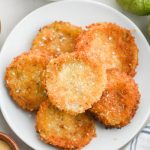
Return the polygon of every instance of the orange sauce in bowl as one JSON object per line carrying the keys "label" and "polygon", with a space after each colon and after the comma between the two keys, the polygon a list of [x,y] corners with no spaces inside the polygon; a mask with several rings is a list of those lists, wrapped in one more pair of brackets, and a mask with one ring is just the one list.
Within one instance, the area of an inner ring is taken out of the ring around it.
{"label": "orange sauce in bowl", "polygon": [[9,145],[9,143],[8,145],[5,141],[1,140],[0,141],[0,150],[12,150]]}

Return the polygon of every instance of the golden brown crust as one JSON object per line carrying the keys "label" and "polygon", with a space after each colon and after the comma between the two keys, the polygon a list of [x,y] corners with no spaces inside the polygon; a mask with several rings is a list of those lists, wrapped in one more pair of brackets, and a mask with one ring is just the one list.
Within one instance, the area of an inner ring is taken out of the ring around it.
{"label": "golden brown crust", "polygon": [[52,104],[54,105],[61,110],[63,110],[75,115],[83,112],[87,109],[91,108],[92,104],[98,101],[101,96],[106,84],[106,74],[105,70],[100,62],[95,59],[92,58],[94,57],[89,56],[83,52],[82,53],[78,53],[66,54],[62,55],[57,58],[50,61],[47,67],[46,74],[46,87],[48,96]]}
{"label": "golden brown crust", "polygon": [[41,81],[44,79],[43,72],[45,70],[49,60],[49,57],[46,57],[46,56],[39,53],[37,55],[34,53],[30,52],[26,52],[15,58],[9,66],[7,67],[5,76],[6,86],[8,88],[9,92],[10,95],[17,104],[22,108],[29,111],[37,110],[41,102],[47,99],[47,95],[45,89],[45,88]]}
{"label": "golden brown crust", "polygon": [[77,40],[75,48],[76,51],[85,51],[96,54],[96,56],[100,58],[101,61],[105,64],[107,69],[116,68],[120,70],[120,71],[125,72],[129,75],[134,76],[135,74],[135,69],[138,63],[138,49],[135,43],[133,36],[132,36],[130,31],[124,28],[112,23],[96,23],[98,24],[93,24],[87,27],[88,30],[81,33],[77,39]]}
{"label": "golden brown crust", "polygon": [[70,148],[68,149],[69,148],[65,149],[67,148],[60,148],[57,150],[81,150],[81,148],[72,148],[74,149]]}
{"label": "golden brown crust", "polygon": [[77,37],[82,31],[83,30],[79,27],[73,25],[67,22],[57,21],[56,21],[51,24],[44,26],[39,32],[33,41],[32,47],[31,50],[34,51],[40,51],[49,55],[57,56],[58,55],[65,52],[72,52],[74,49],[75,44],[75,40]]}
{"label": "golden brown crust", "polygon": [[36,127],[37,131],[40,135],[41,139],[46,143],[63,148],[68,149],[78,149],[86,145],[91,141],[94,136],[95,138],[95,124],[91,117],[87,114],[86,113],[75,116],[70,115],[64,112],[59,111],[58,109],[52,106],[49,102],[50,101],[44,101],[41,105],[36,117]]}
{"label": "golden brown crust", "polygon": [[128,124],[131,120],[135,114],[137,109],[140,97],[139,90],[138,92],[138,87],[134,80],[129,76],[124,73],[122,73],[115,69],[111,69],[113,70],[107,70],[107,77],[108,81],[106,89],[103,93],[103,94],[100,100],[96,103],[95,103],[90,111],[94,114],[95,117],[107,127],[115,127],[120,128]]}

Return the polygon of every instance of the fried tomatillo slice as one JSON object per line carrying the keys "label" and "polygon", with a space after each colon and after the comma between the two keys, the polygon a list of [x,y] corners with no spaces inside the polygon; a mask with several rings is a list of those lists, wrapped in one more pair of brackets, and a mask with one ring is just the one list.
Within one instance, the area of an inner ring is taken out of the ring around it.
{"label": "fried tomatillo slice", "polygon": [[41,105],[36,117],[36,127],[37,131],[40,135],[41,139],[46,143],[63,148],[70,149],[75,149],[80,148],[88,144],[96,134],[95,128],[95,124],[91,117],[86,113],[80,114],[76,116],[73,116],[57,109],[57,108],[52,106],[49,102],[50,101],[46,101],[41,104]]}
{"label": "fried tomatillo slice", "polygon": [[73,25],[67,22],[63,22],[61,21],[57,22],[57,21],[51,24],[44,26],[39,32],[33,41],[32,47],[31,50],[36,51],[40,51],[44,53],[50,54],[51,55],[55,55],[60,54],[66,52],[71,52],[74,50],[75,42],[75,41],[77,37],[82,31],[83,30],[79,27]]}
{"label": "fried tomatillo slice", "polygon": [[49,60],[49,58],[45,57],[46,56],[39,53],[37,55],[33,53],[29,52],[30,53],[24,53],[14,59],[10,65],[8,67],[6,71],[5,79],[7,88],[8,88],[10,96],[14,99],[13,100],[22,108],[31,111],[38,109],[41,102],[47,99],[47,96],[44,85],[42,83],[43,78],[44,80],[43,71],[45,71],[45,70]]}
{"label": "fried tomatillo slice", "polygon": [[75,49],[75,50],[80,51],[85,51],[96,54],[96,58],[97,56],[105,65],[107,69],[116,68],[123,72],[127,73],[129,75],[134,76],[135,74],[135,69],[138,63],[138,49],[135,43],[133,36],[132,36],[130,31],[124,28],[112,23],[96,23],[98,24],[93,24],[87,27],[88,30],[79,35]]}
{"label": "fried tomatillo slice", "polygon": [[106,84],[106,74],[105,70],[102,65],[99,61],[97,61],[84,53],[74,53],[72,54],[66,54],[62,55],[57,58],[50,61],[47,67],[46,74],[46,87],[48,96],[52,104],[54,105],[61,110],[67,111],[68,112],[72,114],[76,114],[84,112],[86,109],[91,108],[92,104],[98,101],[101,96]]}
{"label": "fried tomatillo slice", "polygon": [[107,70],[107,75],[108,81],[107,86],[101,98],[98,102],[94,104],[90,110],[95,116],[101,122],[107,127],[113,127],[120,128],[128,124],[131,120],[135,114],[139,103],[140,95],[138,89],[138,87],[134,80],[129,76],[124,73],[119,72],[118,70],[113,69],[111,70]]}

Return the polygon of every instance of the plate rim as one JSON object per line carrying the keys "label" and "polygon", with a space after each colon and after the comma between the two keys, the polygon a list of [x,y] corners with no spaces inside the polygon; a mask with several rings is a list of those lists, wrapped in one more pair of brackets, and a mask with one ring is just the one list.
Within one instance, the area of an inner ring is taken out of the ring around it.
{"label": "plate rim", "polygon": [[[60,0],[62,1],[57,1],[50,3],[44,5],[32,11],[20,20],[14,27],[8,35],[3,44],[0,53],[0,63],[2,63],[2,55],[4,51],[5,47],[6,44],[9,38],[22,23],[31,15],[43,8],[48,7],[52,5],[59,5],[59,3],[70,3],[75,2],[80,3],[89,3],[98,5],[102,5],[101,6],[111,10],[116,13],[124,19],[126,20],[137,30],[144,42],[145,43],[149,46],[150,46],[147,40],[142,32],[135,23],[122,13],[114,8],[108,5],[98,1],[94,0]],[[34,149],[37,147],[33,147],[29,142],[25,141],[24,140],[11,126],[11,124],[8,118],[7,119],[7,115],[3,109],[2,104],[0,101],[0,110],[7,124],[10,128],[21,141],[30,147]],[[149,111],[145,116],[143,120],[143,124],[134,135],[127,140],[122,146],[117,147],[117,149],[119,149],[123,147],[127,144],[139,133],[146,123],[150,115],[150,109]],[[0,89],[0,98],[2,94],[1,90]],[[148,49],[148,53],[150,54],[150,49]]]}

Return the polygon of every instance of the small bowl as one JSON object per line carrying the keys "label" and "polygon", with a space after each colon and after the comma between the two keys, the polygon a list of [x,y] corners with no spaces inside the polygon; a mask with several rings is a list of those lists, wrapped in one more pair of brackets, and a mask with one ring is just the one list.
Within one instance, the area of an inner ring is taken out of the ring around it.
{"label": "small bowl", "polygon": [[14,140],[10,137],[4,133],[0,132],[0,140],[4,141],[5,142],[9,145],[12,150],[20,150],[20,149]]}

